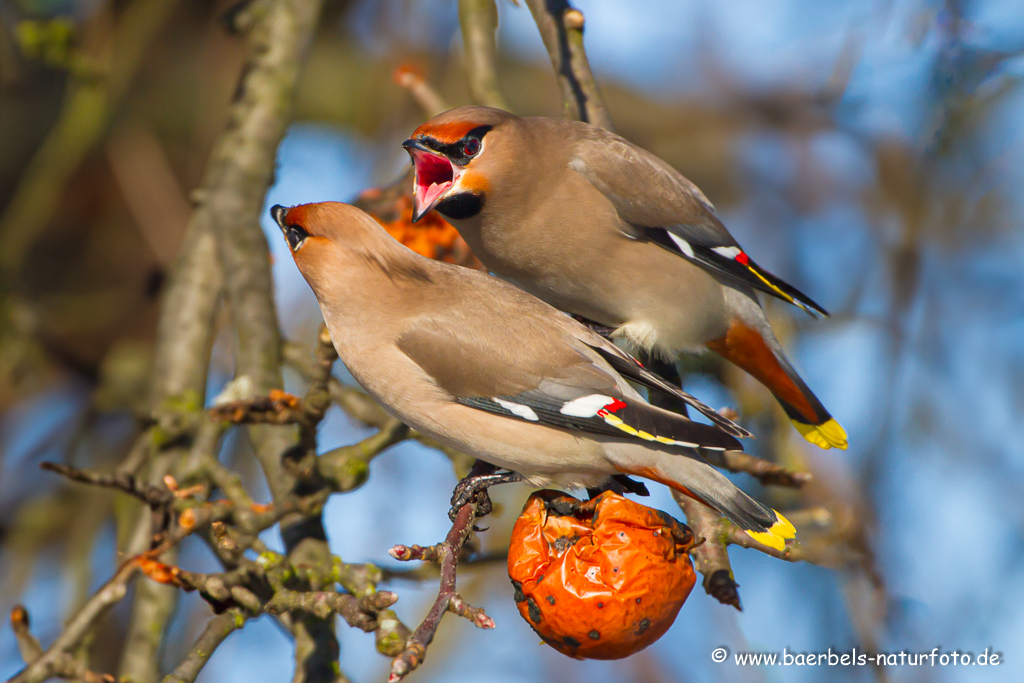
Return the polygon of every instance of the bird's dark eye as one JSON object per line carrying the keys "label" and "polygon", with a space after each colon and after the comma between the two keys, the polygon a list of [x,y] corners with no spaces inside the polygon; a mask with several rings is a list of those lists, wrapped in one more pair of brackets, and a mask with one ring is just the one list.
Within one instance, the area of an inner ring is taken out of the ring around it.
{"label": "bird's dark eye", "polygon": [[307,231],[300,226],[295,224],[286,226],[285,231],[285,235],[291,249],[294,253],[300,248],[305,240],[309,235]]}
{"label": "bird's dark eye", "polygon": [[472,157],[478,154],[481,148],[481,143],[479,139],[475,138],[470,138],[465,141],[463,148],[463,154],[467,157]]}

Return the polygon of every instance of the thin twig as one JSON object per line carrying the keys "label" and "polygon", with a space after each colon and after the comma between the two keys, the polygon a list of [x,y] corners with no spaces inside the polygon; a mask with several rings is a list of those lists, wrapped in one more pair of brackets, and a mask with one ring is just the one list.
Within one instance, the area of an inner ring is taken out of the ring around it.
{"label": "thin twig", "polygon": [[211,618],[187,655],[175,669],[163,679],[163,683],[193,683],[214,652],[230,635],[244,626],[247,618],[245,612],[240,609],[232,609]]}
{"label": "thin twig", "polygon": [[394,82],[409,92],[427,118],[432,117],[450,108],[443,98],[427,81],[421,69],[413,65],[405,64],[398,67],[394,72],[392,77]]}
{"label": "thin twig", "polygon": [[409,436],[411,430],[397,419],[393,418],[375,434],[355,444],[338,448],[323,454],[316,459],[316,472],[335,491],[340,492],[352,490],[365,482],[369,472],[368,464],[374,458],[392,446],[405,441]]}
{"label": "thin twig", "polygon": [[124,598],[127,593],[127,585],[137,568],[134,562],[126,562],[118,570],[111,579],[98,590],[79,610],[66,625],[64,629],[45,652],[12,678],[8,683],[40,683],[57,672],[62,659],[75,650],[85,635],[108,609]]}
{"label": "thin twig", "polygon": [[172,522],[173,516],[171,506],[176,499],[175,493],[166,488],[161,488],[141,481],[132,475],[124,472],[110,474],[91,472],[52,462],[44,462],[40,464],[41,469],[57,473],[77,482],[120,490],[139,499],[150,508],[149,522],[146,543],[148,548],[153,548],[161,543]]}
{"label": "thin twig", "polygon": [[395,545],[389,550],[389,554],[394,558],[401,561],[410,561],[417,560],[427,562],[439,562],[442,557],[442,552],[445,542],[429,546],[425,546],[414,545],[410,546],[402,545]]}
{"label": "thin twig", "polygon": [[30,619],[27,611],[23,605],[16,605],[12,610],[10,616],[10,623],[16,639],[19,652],[23,660],[27,663],[34,661],[43,655],[43,649],[40,643],[30,632]]}
{"label": "thin twig", "polygon": [[[383,568],[381,580],[385,582],[398,581],[420,582],[430,580],[437,580],[439,576],[439,568],[432,564],[423,564],[417,567],[409,569]],[[494,564],[503,564],[507,562],[508,556],[507,548],[505,550],[476,553],[469,558],[463,558],[460,562],[460,569],[483,567]],[[403,548],[409,549],[408,546],[394,546],[389,552],[394,558],[396,549]],[[412,546],[413,549],[420,546]]]}
{"label": "thin twig", "polygon": [[812,479],[812,475],[807,472],[796,472],[776,463],[739,451],[727,451],[723,452],[705,452],[705,457],[711,464],[733,472],[748,474],[757,479],[764,485],[773,485],[799,489]]}
{"label": "thin twig", "polygon": [[54,472],[74,481],[91,485],[112,488],[128,493],[153,508],[165,507],[175,500],[174,494],[166,488],[160,488],[139,480],[130,474],[122,473],[108,474],[92,472],[53,462],[42,462],[39,467],[44,470]]}
{"label": "thin twig", "polygon": [[246,400],[221,403],[212,407],[209,412],[211,419],[237,424],[303,425],[307,420],[307,415],[301,399],[293,395],[274,389],[266,396],[261,396]]}
{"label": "thin twig", "polygon": [[290,611],[302,611],[322,619],[326,619],[334,614],[341,616],[351,626],[368,632],[377,629],[376,613],[391,606],[397,601],[397,595],[388,591],[378,591],[369,596],[357,597],[333,591],[294,591],[278,587],[274,594],[274,598],[265,605],[265,610],[272,615]]}
{"label": "thin twig", "polygon": [[401,653],[393,661],[388,683],[399,681],[421,665],[425,657],[427,649],[435,634],[445,613],[450,611],[470,620],[479,628],[494,628],[494,623],[482,609],[469,606],[455,591],[458,562],[461,550],[472,533],[477,505],[475,500],[461,506],[457,512],[451,528],[443,542],[429,548],[397,546],[390,553],[397,559],[423,559],[437,562],[442,570],[439,593],[428,614],[415,630]]}
{"label": "thin twig", "polygon": [[[329,385],[334,364],[339,358],[326,324],[321,324],[318,331],[316,348],[314,354],[314,369],[304,402],[304,408],[312,423],[318,424],[323,418],[331,403]],[[304,435],[304,441],[315,440],[315,428],[310,435]]]}
{"label": "thin twig", "polygon": [[[12,610],[10,617],[11,626],[18,644],[19,651],[24,661],[31,662],[36,660],[43,656],[43,650],[37,639],[30,632],[30,619],[27,611],[22,605],[16,605]],[[99,674],[87,668],[84,663],[76,659],[71,653],[62,653],[54,661],[52,665],[52,675],[64,679],[80,681],[84,683],[116,683],[115,678],[108,674]]]}

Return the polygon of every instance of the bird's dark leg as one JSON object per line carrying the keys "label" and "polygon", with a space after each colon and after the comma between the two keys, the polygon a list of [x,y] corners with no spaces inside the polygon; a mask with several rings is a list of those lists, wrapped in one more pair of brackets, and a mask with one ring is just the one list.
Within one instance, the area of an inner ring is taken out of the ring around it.
{"label": "bird's dark leg", "polygon": [[621,495],[625,493],[630,493],[644,497],[651,495],[643,482],[634,480],[623,474],[617,474],[610,477],[600,487],[588,487],[586,490],[590,499],[594,499],[602,493],[609,490]]}
{"label": "bird's dark leg", "polygon": [[468,475],[458,482],[453,492],[449,517],[454,521],[459,509],[476,499],[477,505],[477,516],[481,517],[491,513],[492,506],[487,490],[492,485],[522,481],[522,477],[517,473],[509,471],[500,471],[494,465],[478,459]]}
{"label": "bird's dark leg", "polygon": [[624,474],[612,475],[612,479],[618,483],[626,493],[631,493],[642,497],[646,497],[650,495],[649,491],[643,482],[634,480]]}

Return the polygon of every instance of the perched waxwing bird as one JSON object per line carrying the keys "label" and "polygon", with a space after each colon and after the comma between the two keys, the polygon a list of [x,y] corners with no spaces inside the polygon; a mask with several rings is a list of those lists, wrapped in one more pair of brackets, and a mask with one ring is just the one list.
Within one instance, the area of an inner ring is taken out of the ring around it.
{"label": "perched waxwing bird", "polygon": [[672,360],[681,353],[710,349],[752,375],[772,392],[803,437],[820,448],[847,448],[847,435],[792,367],[773,333],[755,294],[756,289],[788,302],[816,316],[828,313],[810,298],[757,265],[714,215],[713,206],[695,185],[662,160],[613,133],[582,122],[538,117],[523,118],[495,108],[468,106],[449,110],[422,124],[404,144],[414,163],[415,219],[434,208],[456,227],[475,254],[491,272],[566,312],[609,328],[641,349]]}
{"label": "perched waxwing bird", "polygon": [[[339,356],[358,383],[396,418],[441,443],[518,474],[535,486],[593,487],[624,473],[658,481],[705,503],[767,545],[780,549],[795,534],[792,525],[780,514],[749,497],[714,468],[696,448],[710,457],[723,450],[742,448],[737,438],[751,435],[709,407],[650,372],[616,346],[577,321],[527,293],[488,274],[422,257],[391,238],[372,217],[345,203],[319,203],[270,210],[291,248],[294,260],[316,296]],[[633,380],[686,401],[714,423],[706,425],[651,405],[626,381]]]}

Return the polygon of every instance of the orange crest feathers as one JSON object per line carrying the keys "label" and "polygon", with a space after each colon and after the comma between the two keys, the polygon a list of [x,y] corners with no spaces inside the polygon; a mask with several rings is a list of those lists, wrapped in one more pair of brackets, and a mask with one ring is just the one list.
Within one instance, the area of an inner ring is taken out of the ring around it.
{"label": "orange crest feathers", "polygon": [[413,133],[413,137],[429,137],[443,144],[449,144],[457,142],[467,135],[468,133],[481,125],[479,122],[467,120],[440,122],[428,121],[417,128]]}
{"label": "orange crest feathers", "polygon": [[315,211],[316,204],[302,204],[290,208],[285,215],[285,225],[297,225],[305,227]]}
{"label": "orange crest feathers", "polygon": [[324,235],[332,224],[341,225],[358,219],[362,215],[369,221],[369,216],[357,208],[341,202],[328,201],[324,202],[302,204],[290,208],[285,215],[284,219],[286,225],[299,225],[309,232],[313,236]]}

